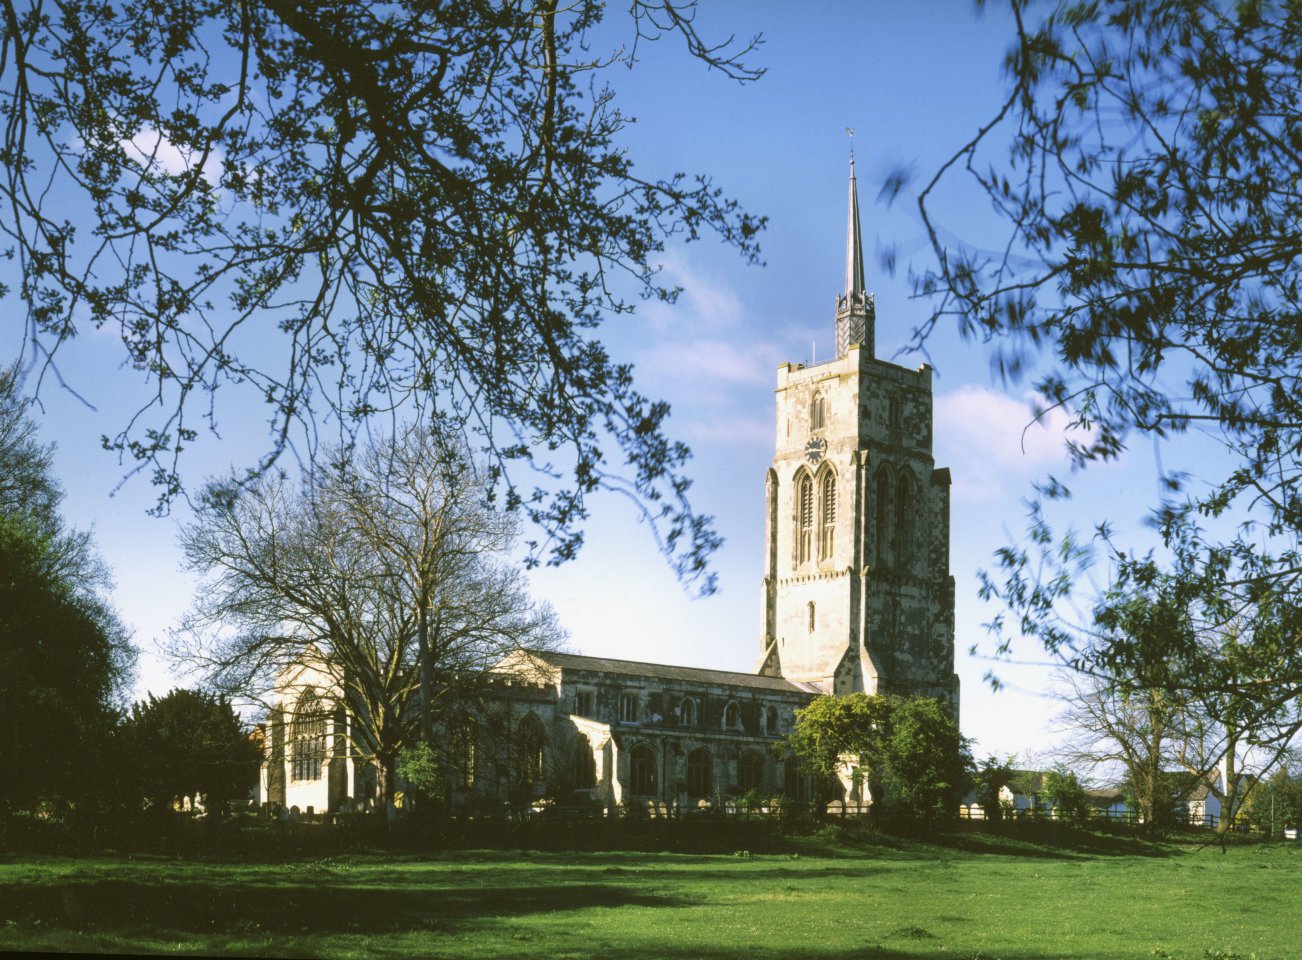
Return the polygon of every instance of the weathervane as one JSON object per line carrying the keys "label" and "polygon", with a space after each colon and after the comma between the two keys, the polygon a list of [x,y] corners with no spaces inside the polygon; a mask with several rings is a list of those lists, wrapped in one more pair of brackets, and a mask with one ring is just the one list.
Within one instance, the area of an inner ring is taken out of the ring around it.
{"label": "weathervane", "polygon": [[853,143],[854,131],[852,127],[845,127],[845,131],[850,139],[850,156],[851,166],[854,162],[854,147]]}

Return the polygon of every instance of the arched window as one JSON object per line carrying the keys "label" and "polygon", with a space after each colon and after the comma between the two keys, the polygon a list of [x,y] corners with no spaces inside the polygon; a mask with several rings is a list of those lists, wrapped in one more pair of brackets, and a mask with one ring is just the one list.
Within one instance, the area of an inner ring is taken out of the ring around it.
{"label": "arched window", "polygon": [[819,543],[819,560],[831,558],[833,551],[837,501],[836,492],[836,476],[829,471],[821,480],[819,501],[821,519]]}
{"label": "arched window", "polygon": [[645,796],[655,796],[657,792],[657,772],[656,753],[646,744],[638,744],[632,748],[630,755],[630,790],[634,795]]}
{"label": "arched window", "polygon": [[309,689],[303,693],[295,707],[292,732],[291,773],[293,780],[302,781],[320,780],[322,773],[322,768],[326,747],[326,709],[313,690]]}
{"label": "arched window", "polygon": [[476,769],[476,732],[472,721],[464,719],[454,724],[451,747],[453,768],[456,781],[461,788],[470,788],[474,785]]}
{"label": "arched window", "polygon": [[902,403],[899,395],[891,395],[888,401],[888,424],[891,429],[896,430],[902,428]]}
{"label": "arched window", "polygon": [[628,723],[636,722],[638,715],[638,697],[636,693],[630,692],[624,692],[620,694],[619,709],[619,721]]}
{"label": "arched window", "polygon": [[543,774],[546,734],[542,723],[533,712],[524,715],[517,728],[517,781],[522,782],[532,782],[542,779]]}
{"label": "arched window", "polygon": [[796,563],[803,563],[810,560],[814,522],[814,486],[812,478],[807,473],[802,473],[797,483],[796,490],[797,529],[796,534]]}
{"label": "arched window", "polygon": [[810,633],[814,632],[816,624],[816,604],[811,600],[807,605],[808,626],[808,630]]}
{"label": "arched window", "polygon": [[908,563],[914,550],[914,528],[915,510],[911,479],[907,470],[902,470],[898,478],[896,501],[895,533],[894,554],[898,563]]}
{"label": "arched window", "polygon": [[723,717],[723,728],[726,730],[735,730],[740,728],[740,712],[738,704],[734,701],[729,701],[725,707]]}
{"label": "arched window", "polygon": [[807,801],[810,797],[810,783],[808,775],[801,768],[794,755],[788,754],[783,760],[784,772],[784,792],[789,799],[796,801]]}
{"label": "arched window", "polygon": [[815,393],[811,400],[810,409],[810,431],[818,431],[824,429],[826,424],[826,413],[825,400],[821,394]]}
{"label": "arched window", "polygon": [[679,706],[679,721],[682,726],[696,726],[698,721],[697,716],[697,706],[695,700],[691,697],[684,697]]}
{"label": "arched window", "polygon": [[573,787],[579,790],[592,788],[596,783],[596,768],[595,759],[591,742],[586,735],[580,733],[575,736],[572,753],[573,759]]}
{"label": "arched window", "polygon": [[886,565],[890,563],[893,531],[895,486],[893,474],[884,465],[876,474],[875,492],[876,496],[876,556],[879,564]]}
{"label": "arched window", "polygon": [[709,750],[705,748],[699,748],[688,754],[687,771],[687,793],[693,797],[705,797],[711,795],[713,791],[713,774],[714,760]]}
{"label": "arched window", "polygon": [[738,787],[744,793],[753,790],[760,791],[764,790],[764,761],[762,755],[756,751],[748,750],[741,755],[738,762]]}
{"label": "arched window", "polygon": [[776,707],[772,706],[767,706],[763,712],[763,733],[770,736],[774,736],[778,735],[778,712]]}

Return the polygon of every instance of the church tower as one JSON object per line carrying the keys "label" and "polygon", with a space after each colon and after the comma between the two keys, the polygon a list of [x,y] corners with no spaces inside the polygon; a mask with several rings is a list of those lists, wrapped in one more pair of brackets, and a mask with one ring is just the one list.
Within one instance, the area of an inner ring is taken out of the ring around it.
{"label": "church tower", "polygon": [[945,701],[957,719],[959,682],[954,672],[954,582],[949,570],[949,471],[935,468],[932,452],[932,370],[926,363],[914,371],[874,357],[875,301],[865,290],[856,180],[852,153],[850,168],[845,288],[835,303],[836,358],[814,364],[785,363],[778,369],[776,454],[767,475],[762,674],[813,684],[829,693],[867,692],[933,696]]}

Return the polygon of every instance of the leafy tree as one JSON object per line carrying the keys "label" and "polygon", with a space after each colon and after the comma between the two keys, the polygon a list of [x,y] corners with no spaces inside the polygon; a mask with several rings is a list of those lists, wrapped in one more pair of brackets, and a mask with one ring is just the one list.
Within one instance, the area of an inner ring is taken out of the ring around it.
{"label": "leafy tree", "polygon": [[[513,524],[485,502],[482,475],[459,447],[426,426],[376,440],[353,460],[344,450],[329,451],[300,489],[271,474],[247,485],[232,481],[211,483],[198,505],[195,520],[181,534],[187,564],[205,577],[176,641],[176,652],[200,666],[217,689],[235,695],[259,698],[289,672],[308,664],[330,677],[352,719],[353,747],[376,763],[382,801],[390,797],[398,755],[422,737],[422,676],[430,677],[430,723],[476,697],[488,667],[513,650],[555,647],[562,637],[551,610],[529,599],[519,570],[501,557],[514,533]],[[422,648],[420,633],[432,606],[438,625]]]}
{"label": "leafy tree", "polygon": [[[6,0],[0,12],[0,80],[4,94],[2,228],[17,252],[11,283],[26,304],[25,347],[45,375],[71,337],[102,328],[120,337],[124,359],[148,385],[148,402],[105,444],[152,472],[163,506],[182,490],[179,458],[204,425],[215,429],[220,415],[208,398],[219,389],[244,389],[267,404],[270,449],[251,472],[266,470],[291,442],[315,450],[316,426],[330,423],[350,438],[372,417],[408,405],[448,412],[490,457],[507,506],[522,506],[543,531],[534,556],[563,561],[579,548],[588,495],[601,486],[629,492],[657,527],[663,547],[684,579],[706,577],[705,560],[719,538],[687,502],[686,447],[664,435],[667,406],[636,391],[630,366],[613,361],[593,333],[607,319],[629,313],[636,297],[674,299],[654,266],[667,238],[713,233],[754,262],[762,220],[745,213],[705,176],[649,175],[635,168],[619,137],[626,124],[605,78],[618,66],[633,66],[640,43],[675,33],[704,64],[742,82],[761,75],[742,61],[756,43],[710,45],[696,33],[691,0],[634,0],[627,25],[629,43],[604,55],[596,31],[605,10],[600,0],[464,0],[454,3],[187,2],[182,9],[153,0],[50,6]],[[546,478],[533,486],[499,472],[516,461],[540,467]]]}
{"label": "leafy tree", "polygon": [[1041,794],[1045,802],[1054,809],[1058,818],[1074,822],[1082,821],[1088,817],[1089,810],[1087,793],[1076,774],[1062,765],[1058,765],[1044,773]]}
{"label": "leafy tree", "polygon": [[[1193,431],[1222,443],[1226,461],[1203,457],[1198,480],[1167,472],[1152,517],[1166,548],[1157,559],[1122,549],[1105,524],[1098,531],[1118,590],[1103,597],[1102,605],[1121,604],[1165,579],[1176,616],[1154,631],[1097,637],[1056,616],[1064,596],[1078,588],[1089,553],[1078,537],[1054,533],[1046,501],[1066,496],[1066,486],[1052,478],[1040,488],[1027,543],[1006,548],[983,588],[1013,615],[996,623],[1005,644],[1016,626],[1074,664],[1124,679],[1129,665],[1171,665],[1162,687],[1201,694],[1247,692],[1268,716],[1302,694],[1302,558],[1297,537],[1302,525],[1302,326],[1298,320],[1302,198],[1296,179],[1302,127],[1298,103],[1302,10],[1296,3],[1135,0],[1047,3],[1036,18],[1029,0],[1011,0],[1018,35],[1006,61],[1012,87],[1000,109],[924,188],[919,201],[938,259],[936,267],[917,279],[919,291],[936,297],[934,314],[918,335],[953,317],[965,334],[995,345],[997,369],[1014,378],[1032,369],[1045,404],[1066,409],[1083,429],[1072,449],[1076,466],[1112,459],[1138,438],[1155,441]],[[965,175],[990,197],[1008,233],[974,247],[953,243],[939,226],[933,195],[939,184]],[[1239,623],[1234,648],[1202,642],[1200,631],[1185,629],[1190,608],[1212,634]],[[1218,717],[1248,731],[1252,716]]]}
{"label": "leafy tree", "polygon": [[262,751],[226,698],[196,690],[174,689],[159,699],[150,694],[147,700],[135,703],[122,724],[122,739],[126,749],[125,763],[135,775],[139,792],[158,809],[168,809],[183,798],[201,800],[209,814],[224,815],[228,801],[245,798],[257,780]]}
{"label": "leafy tree", "polygon": [[987,820],[996,821],[1003,819],[1004,813],[1004,806],[1001,794],[1002,789],[1012,785],[1017,773],[1014,767],[1015,757],[1011,755],[1001,759],[995,755],[989,755],[975,766],[972,776],[976,802],[980,805]]}
{"label": "leafy tree", "polygon": [[938,701],[923,697],[912,698],[887,695],[820,696],[798,712],[787,745],[798,759],[816,774],[826,778],[838,775],[846,761],[867,770],[875,805],[885,813],[907,819],[933,821],[954,815],[968,786],[972,763],[969,748],[954,722]]}
{"label": "leafy tree", "polygon": [[52,472],[52,448],[39,442],[25,402],[19,399],[14,369],[0,371],[0,770],[0,814],[28,808],[42,802],[92,801],[99,782],[97,762],[113,722],[113,709],[130,672],[134,654],[126,632],[101,593],[108,585],[107,575],[86,534],[66,529],[58,510],[63,493]]}
{"label": "leafy tree", "polygon": [[1290,762],[1279,766],[1268,778],[1258,782],[1250,792],[1246,802],[1246,811],[1255,823],[1264,828],[1270,836],[1280,836],[1285,827],[1297,828],[1302,825],[1302,766],[1293,758]]}

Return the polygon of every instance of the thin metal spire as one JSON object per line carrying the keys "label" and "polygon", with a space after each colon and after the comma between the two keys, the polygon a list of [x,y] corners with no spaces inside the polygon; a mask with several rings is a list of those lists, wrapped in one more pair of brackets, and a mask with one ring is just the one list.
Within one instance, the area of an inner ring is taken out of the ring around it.
{"label": "thin metal spire", "polygon": [[865,291],[865,285],[854,154],[853,130],[847,127],[846,132],[850,137],[850,166],[845,289],[837,298],[836,327],[836,349],[838,357],[845,356],[851,346],[856,345],[867,348],[866,355],[873,356],[875,337],[875,299]]}
{"label": "thin metal spire", "polygon": [[850,128],[845,128],[850,138],[850,167],[846,262],[845,297],[850,298],[863,294],[865,289],[856,177],[853,141],[854,131]]}

